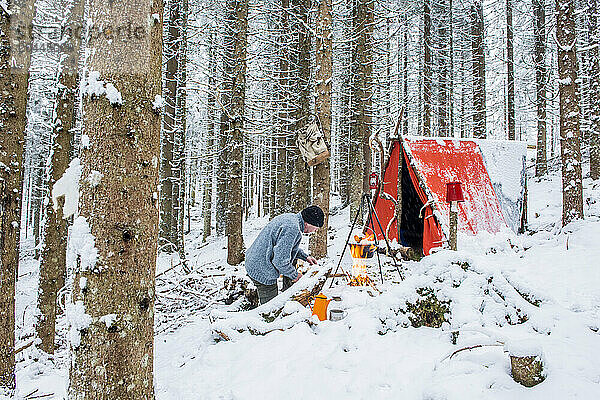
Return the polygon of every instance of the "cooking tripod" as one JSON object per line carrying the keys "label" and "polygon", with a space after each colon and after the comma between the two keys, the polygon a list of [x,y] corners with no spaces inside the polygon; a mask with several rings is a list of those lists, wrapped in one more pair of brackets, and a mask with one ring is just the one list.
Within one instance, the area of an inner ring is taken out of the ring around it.
{"label": "cooking tripod", "polygon": [[376,248],[377,259],[378,263],[381,281],[384,282],[382,271],[380,256],[378,250],[379,242],[375,233],[375,227],[373,217],[374,216],[376,221],[385,241],[387,253],[392,258],[395,267],[399,275],[401,280],[404,280],[403,276],[398,267],[396,258],[392,255],[390,244],[371,201],[371,197],[369,193],[364,193],[362,196],[360,206],[354,218],[344,247],[337,266],[332,276],[330,287],[331,289],[338,270],[341,269],[344,275],[349,279],[349,274],[345,272],[341,265],[344,254],[348,245],[353,231],[359,216],[359,215],[363,215],[364,208],[366,202],[369,211],[369,215],[366,227],[372,231]]}

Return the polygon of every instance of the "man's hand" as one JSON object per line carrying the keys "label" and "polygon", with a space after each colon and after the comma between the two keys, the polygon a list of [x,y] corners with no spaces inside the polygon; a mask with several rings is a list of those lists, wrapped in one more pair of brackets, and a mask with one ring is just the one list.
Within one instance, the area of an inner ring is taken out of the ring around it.
{"label": "man's hand", "polygon": [[314,257],[310,256],[307,257],[307,262],[311,265],[316,265],[318,263],[316,259]]}
{"label": "man's hand", "polygon": [[296,279],[293,280],[294,283],[298,281],[302,276],[302,272],[298,271],[298,275]]}

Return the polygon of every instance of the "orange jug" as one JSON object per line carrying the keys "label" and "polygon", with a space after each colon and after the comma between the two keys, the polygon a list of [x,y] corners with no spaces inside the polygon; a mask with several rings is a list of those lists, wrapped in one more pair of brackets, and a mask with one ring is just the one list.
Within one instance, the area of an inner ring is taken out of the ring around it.
{"label": "orange jug", "polygon": [[324,294],[320,293],[315,298],[315,299],[312,311],[312,315],[317,315],[320,321],[327,319],[327,311],[328,305],[331,300],[327,298]]}

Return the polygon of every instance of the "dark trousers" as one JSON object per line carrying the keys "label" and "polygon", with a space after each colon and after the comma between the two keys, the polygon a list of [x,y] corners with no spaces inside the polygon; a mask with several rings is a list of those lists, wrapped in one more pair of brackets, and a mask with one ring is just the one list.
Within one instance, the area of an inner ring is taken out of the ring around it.
{"label": "dark trousers", "polygon": [[[270,285],[266,285],[256,281],[252,279],[253,282],[257,288],[258,295],[259,301],[261,305],[266,303],[278,295],[278,288],[277,283]],[[283,281],[282,292],[286,290],[293,285],[294,282],[289,278],[283,275]]]}

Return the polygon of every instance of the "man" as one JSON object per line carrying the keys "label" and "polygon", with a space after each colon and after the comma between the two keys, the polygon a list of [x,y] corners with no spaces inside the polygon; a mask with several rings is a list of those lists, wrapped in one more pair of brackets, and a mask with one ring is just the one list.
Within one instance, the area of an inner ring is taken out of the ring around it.
{"label": "man", "polygon": [[317,264],[316,259],[306,254],[299,246],[301,241],[302,233],[310,234],[324,225],[324,213],[319,207],[313,205],[296,214],[292,213],[281,214],[270,221],[260,233],[254,242],[246,252],[245,265],[247,273],[257,287],[260,304],[265,304],[278,294],[277,279],[279,275],[283,275],[283,286],[282,291],[288,288],[302,276],[295,268],[297,258],[306,261],[312,265]]}

